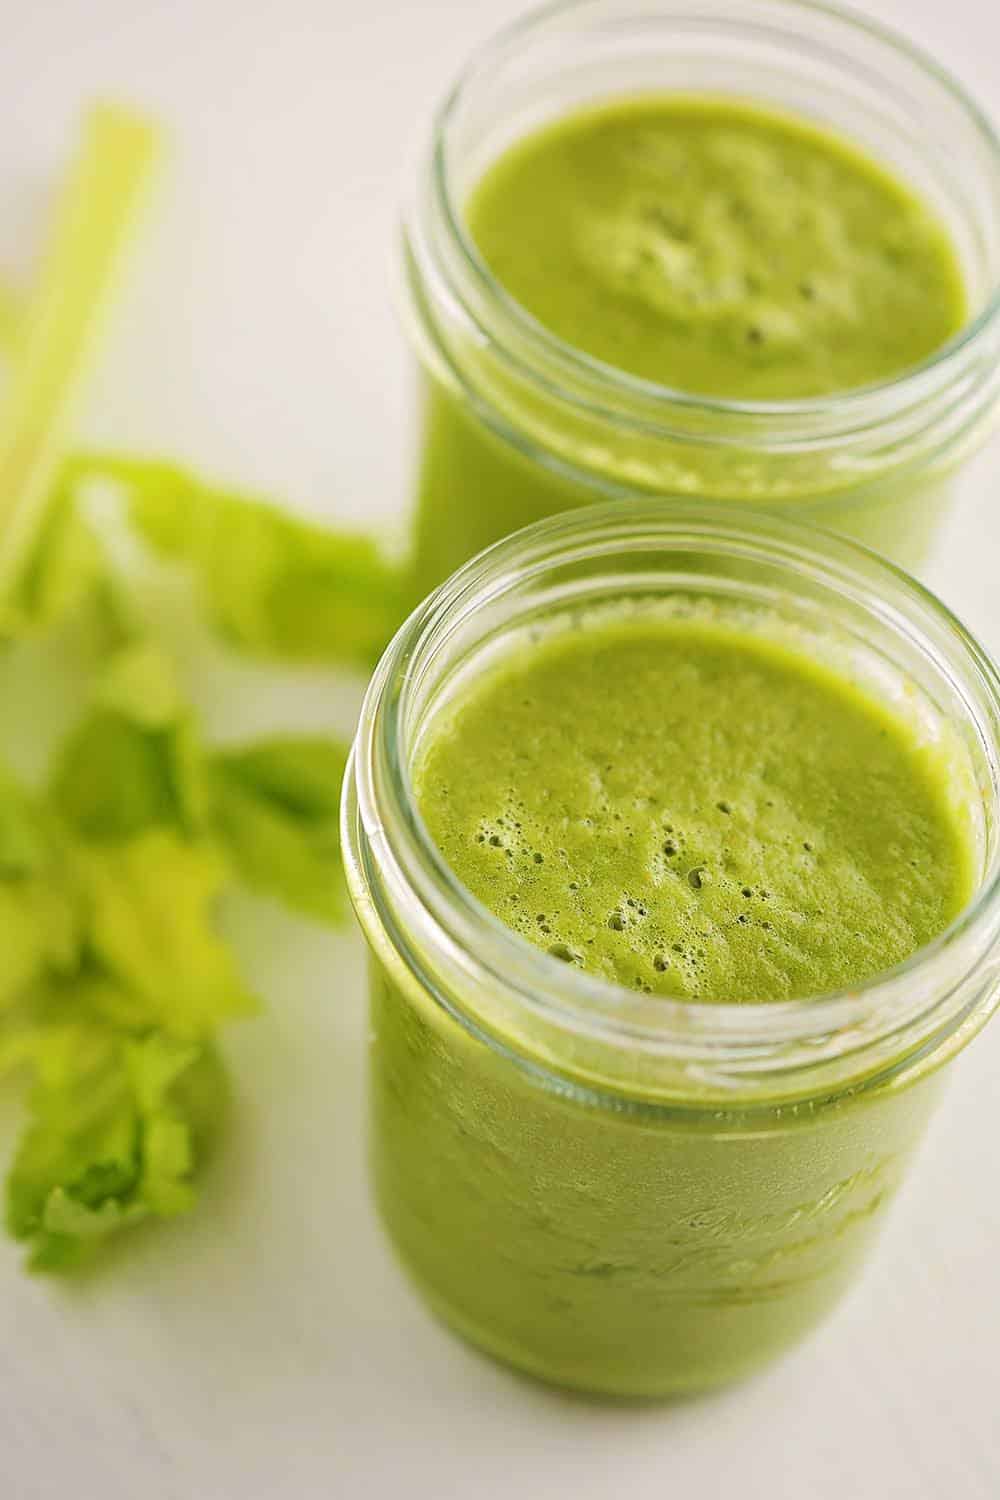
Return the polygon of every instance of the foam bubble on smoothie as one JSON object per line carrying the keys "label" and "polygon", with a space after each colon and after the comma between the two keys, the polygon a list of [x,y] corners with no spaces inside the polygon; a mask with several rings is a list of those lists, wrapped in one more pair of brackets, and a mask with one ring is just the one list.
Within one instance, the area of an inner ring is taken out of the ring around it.
{"label": "foam bubble on smoothie", "polygon": [[431,834],[462,882],[511,928],[561,961],[641,992],[708,999],[763,1000],[817,993],[859,981],[900,961],[943,929],[969,897],[972,853],[947,795],[947,765],[908,723],[853,684],[781,642],[742,634],[698,619],[635,620],[554,634],[516,651],[477,678],[426,737],[416,770],[417,799]]}

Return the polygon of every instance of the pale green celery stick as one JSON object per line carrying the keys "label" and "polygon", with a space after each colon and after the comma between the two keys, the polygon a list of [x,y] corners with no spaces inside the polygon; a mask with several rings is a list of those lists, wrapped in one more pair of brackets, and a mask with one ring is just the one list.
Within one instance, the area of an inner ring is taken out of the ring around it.
{"label": "pale green celery stick", "polygon": [[[15,585],[3,600],[0,634],[15,639],[42,634],[60,623],[87,601],[99,600],[110,607],[111,580],[100,538],[76,504],[71,488],[61,478],[46,504],[45,513],[30,550],[19,571]],[[112,639],[117,640],[118,632],[112,631]]]}
{"label": "pale green celery stick", "polygon": [[40,271],[37,287],[23,318],[13,379],[0,426],[0,601],[6,600],[17,585],[19,574],[42,525],[59,464],[74,392],[95,334],[100,313],[112,285],[122,249],[160,145],[159,131],[149,122],[125,109],[100,103],[87,115],[80,149],[59,202],[51,242]]}

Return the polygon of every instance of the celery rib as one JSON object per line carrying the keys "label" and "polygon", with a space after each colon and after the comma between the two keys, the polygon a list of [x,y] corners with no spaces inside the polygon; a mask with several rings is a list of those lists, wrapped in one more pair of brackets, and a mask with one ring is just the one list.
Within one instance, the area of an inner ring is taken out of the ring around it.
{"label": "celery rib", "polygon": [[160,149],[160,132],[149,121],[121,107],[98,103],[87,115],[79,151],[59,199],[53,232],[34,296],[18,320],[17,347],[12,384],[0,421],[0,599],[9,597],[43,520],[72,410],[72,401],[140,199]]}

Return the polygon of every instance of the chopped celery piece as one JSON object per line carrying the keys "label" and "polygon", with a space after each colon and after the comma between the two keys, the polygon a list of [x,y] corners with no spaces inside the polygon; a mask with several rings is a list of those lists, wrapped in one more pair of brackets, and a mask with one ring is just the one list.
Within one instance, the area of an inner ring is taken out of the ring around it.
{"label": "chopped celery piece", "polygon": [[145,119],[112,105],[97,105],[87,117],[80,150],[58,204],[53,235],[21,327],[11,389],[0,417],[0,601],[9,597],[42,526],[59,464],[73,397],[144,186],[158,152],[159,132]]}

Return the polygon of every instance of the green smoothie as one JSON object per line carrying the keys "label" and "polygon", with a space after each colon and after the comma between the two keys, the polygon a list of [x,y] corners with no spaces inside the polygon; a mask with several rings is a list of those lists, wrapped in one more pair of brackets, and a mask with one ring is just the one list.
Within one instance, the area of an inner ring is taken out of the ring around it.
{"label": "green smoothie", "polygon": [[550,952],[616,984],[685,999],[751,1001],[797,998],[850,986],[898,963],[941,931],[968,900],[974,882],[970,849],[949,805],[944,769],[891,712],[810,659],[771,641],[742,637],[723,625],[674,621],[563,632],[480,679],[432,737],[415,774],[416,799],[430,831],[455,874],[496,916]]}
{"label": "green smoothie", "polygon": [[677,97],[637,98],[568,117],[520,142],[496,162],[470,197],[466,212],[470,236],[497,280],[528,312],[568,344],[595,358],[650,381],[709,396],[772,401],[824,395],[892,378],[923,360],[955,334],[966,318],[966,296],[956,253],[938,219],[907,188],[843,140],[794,119],[738,103]]}
{"label": "green smoothie", "polygon": [[[975,860],[947,750],[906,714],[821,661],[786,628],[753,632],[708,602],[676,611],[613,606],[590,620],[546,625],[463,680],[429,717],[412,769],[416,805],[451,870],[495,916],[550,954],[553,977],[569,964],[644,995],[765,1004],[851,985],[897,962],[942,931],[972,894]],[[524,1040],[487,1040],[474,1023],[481,996],[464,996],[465,1017],[395,965],[373,967],[373,1154],[380,1208],[398,1251],[426,1296],[453,1326],[496,1355],[549,1380],[589,1390],[643,1396],[707,1388],[748,1373],[802,1335],[839,1297],[866,1249],[934,1102],[934,1072],[806,1101],[699,1106],[696,1095],[665,1105],[636,1090],[591,1087],[571,1050],[556,1070]]]}
{"label": "green smoothie", "polygon": [[[968,317],[967,297],[957,251],[937,214],[904,183],[848,141],[804,120],[736,100],[664,95],[621,99],[570,114],[514,142],[475,182],[464,203],[465,233],[505,298],[570,347],[609,368],[689,395],[768,402],[829,396],[892,379],[920,364],[956,334]],[[939,474],[878,472],[820,448],[791,453],[746,433],[735,416],[725,436],[696,427],[681,439],[652,438],[643,425],[610,429],[590,407],[556,402],[544,379],[534,386],[492,343],[472,344],[429,387],[411,591],[417,598],[483,546],[536,519],[603,494],[678,493],[802,508],[911,564],[925,551],[941,500]],[[613,411],[617,400],[610,385],[597,403]]]}

